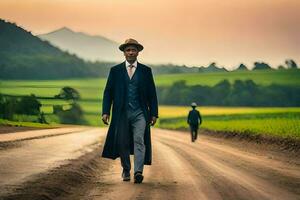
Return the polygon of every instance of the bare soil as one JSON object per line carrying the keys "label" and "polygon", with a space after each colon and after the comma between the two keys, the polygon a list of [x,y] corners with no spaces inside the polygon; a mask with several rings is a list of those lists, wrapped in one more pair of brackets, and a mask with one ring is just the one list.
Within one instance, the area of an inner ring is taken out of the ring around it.
{"label": "bare soil", "polygon": [[[92,150],[53,169],[34,175],[10,192],[0,196],[0,199],[40,199],[55,199],[72,200],[81,199],[85,200],[110,199],[173,199],[248,199],[281,199],[296,200],[300,199],[300,160],[298,155],[286,149],[278,149],[276,145],[237,139],[228,139],[221,137],[217,137],[202,133],[196,142],[192,143],[188,132],[173,131],[158,129],[152,129],[153,157],[153,164],[145,167],[143,184],[134,184],[133,180],[124,183],[121,178],[121,168],[119,159],[115,160],[104,159],[101,156],[106,130],[101,135],[101,139]],[[52,143],[56,137],[61,140],[68,135],[52,136]],[[46,142],[50,137],[37,139]],[[87,137],[85,132],[81,137]],[[23,145],[15,148],[23,148]],[[92,128],[89,133],[93,132]]]}

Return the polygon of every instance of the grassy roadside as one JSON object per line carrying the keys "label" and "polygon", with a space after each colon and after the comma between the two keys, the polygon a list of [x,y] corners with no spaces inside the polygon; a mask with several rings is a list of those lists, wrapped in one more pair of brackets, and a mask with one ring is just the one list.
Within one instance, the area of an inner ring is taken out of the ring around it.
{"label": "grassy roadside", "polygon": [[58,128],[62,126],[59,124],[44,124],[33,122],[24,122],[16,121],[12,121],[1,119],[0,120],[0,126],[8,126],[23,127],[40,128]]}

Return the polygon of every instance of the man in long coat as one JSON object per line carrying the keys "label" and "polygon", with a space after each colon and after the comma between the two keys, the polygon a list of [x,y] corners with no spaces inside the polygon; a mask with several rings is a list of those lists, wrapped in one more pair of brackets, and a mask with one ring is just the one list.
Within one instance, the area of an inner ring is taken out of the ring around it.
{"label": "man in long coat", "polygon": [[191,140],[193,143],[196,139],[197,140],[199,124],[201,125],[202,121],[202,119],[199,111],[196,109],[197,105],[194,101],[191,105],[192,109],[189,113],[188,115],[187,122],[188,123],[190,127],[191,136]]}
{"label": "man in long coat", "polygon": [[143,171],[144,165],[151,165],[152,159],[150,129],[150,125],[154,125],[158,116],[158,107],[156,91],[151,68],[136,61],[139,52],[143,50],[143,46],[133,39],[127,39],[124,44],[120,45],[119,49],[123,51],[126,61],[111,68],[109,74],[103,96],[102,119],[105,124],[109,122],[111,106],[112,106],[112,117],[105,143],[102,155],[104,157],[114,159],[120,157],[121,163],[123,170],[122,175],[123,181],[129,181],[131,167],[130,158],[130,154],[134,154],[134,183],[141,183],[143,180]]}

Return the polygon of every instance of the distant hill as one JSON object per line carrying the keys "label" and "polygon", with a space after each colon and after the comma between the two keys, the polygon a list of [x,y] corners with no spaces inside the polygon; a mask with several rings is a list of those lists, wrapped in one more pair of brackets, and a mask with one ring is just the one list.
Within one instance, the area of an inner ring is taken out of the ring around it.
{"label": "distant hill", "polygon": [[242,62],[236,70],[249,70],[246,66],[246,64],[245,66]]}
{"label": "distant hill", "polygon": [[187,73],[196,73],[200,70],[199,69],[198,67],[188,67],[184,65],[180,65],[166,64],[163,64],[159,65],[148,65],[152,67],[152,71],[155,75],[164,74],[170,74]]}
{"label": "distant hill", "polygon": [[48,43],[35,36],[13,23],[7,22],[1,19],[0,20],[0,75],[0,79],[56,79],[76,77],[84,77],[97,76],[101,75],[106,76],[108,69],[103,67],[109,65],[106,63],[88,63],[74,55],[64,52]]}
{"label": "distant hill", "polygon": [[[85,61],[73,54],[65,52],[54,46],[47,41],[44,41],[38,37],[35,36],[15,24],[0,19],[0,79],[60,79],[86,77],[107,77],[108,72],[110,67],[116,64],[116,62],[103,62],[97,61],[95,62]],[[151,65],[155,74],[184,73],[198,72],[198,67],[191,68],[184,66],[179,66],[170,64],[166,65]],[[61,32],[70,32],[69,30],[65,29]]]}
{"label": "distant hill", "polygon": [[199,72],[227,72],[227,70],[225,68],[217,67],[215,62],[211,63],[208,67],[201,67],[199,68]]}
{"label": "distant hill", "polygon": [[266,63],[262,62],[256,62],[255,61],[253,70],[273,70],[275,69],[271,68],[271,66]]}
{"label": "distant hill", "polygon": [[123,55],[118,49],[119,44],[111,40],[101,36],[92,36],[85,33],[72,31],[71,29],[65,27],[46,34],[38,35],[42,39],[48,41],[55,46],[59,47],[60,49],[65,50],[71,53],[73,53],[82,58],[86,60],[94,61],[98,60],[99,61],[109,61],[118,62],[123,60]]}

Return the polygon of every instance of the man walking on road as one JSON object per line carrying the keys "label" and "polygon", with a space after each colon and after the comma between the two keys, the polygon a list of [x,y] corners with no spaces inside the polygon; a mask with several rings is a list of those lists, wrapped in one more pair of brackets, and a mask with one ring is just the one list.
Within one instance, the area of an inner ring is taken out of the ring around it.
{"label": "man walking on road", "polygon": [[105,143],[102,155],[102,157],[114,159],[120,157],[121,163],[123,170],[122,175],[123,181],[130,181],[130,171],[131,169],[130,154],[134,154],[134,183],[141,183],[143,180],[143,171],[144,165],[151,165],[152,157],[150,130],[150,125],[153,126],[158,118],[158,107],[156,91],[151,68],[138,62],[137,59],[139,52],[143,50],[143,46],[133,39],[127,39],[124,44],[120,45],[119,48],[124,54],[126,61],[111,68],[109,74],[104,92],[102,110],[102,119],[105,124],[109,124],[111,105],[112,107],[112,117]]}
{"label": "man walking on road", "polygon": [[191,105],[192,109],[193,110],[189,111],[187,122],[189,124],[191,133],[191,139],[193,143],[197,139],[199,124],[201,125],[202,121],[202,119],[199,111],[196,109],[197,105],[194,101]]}

